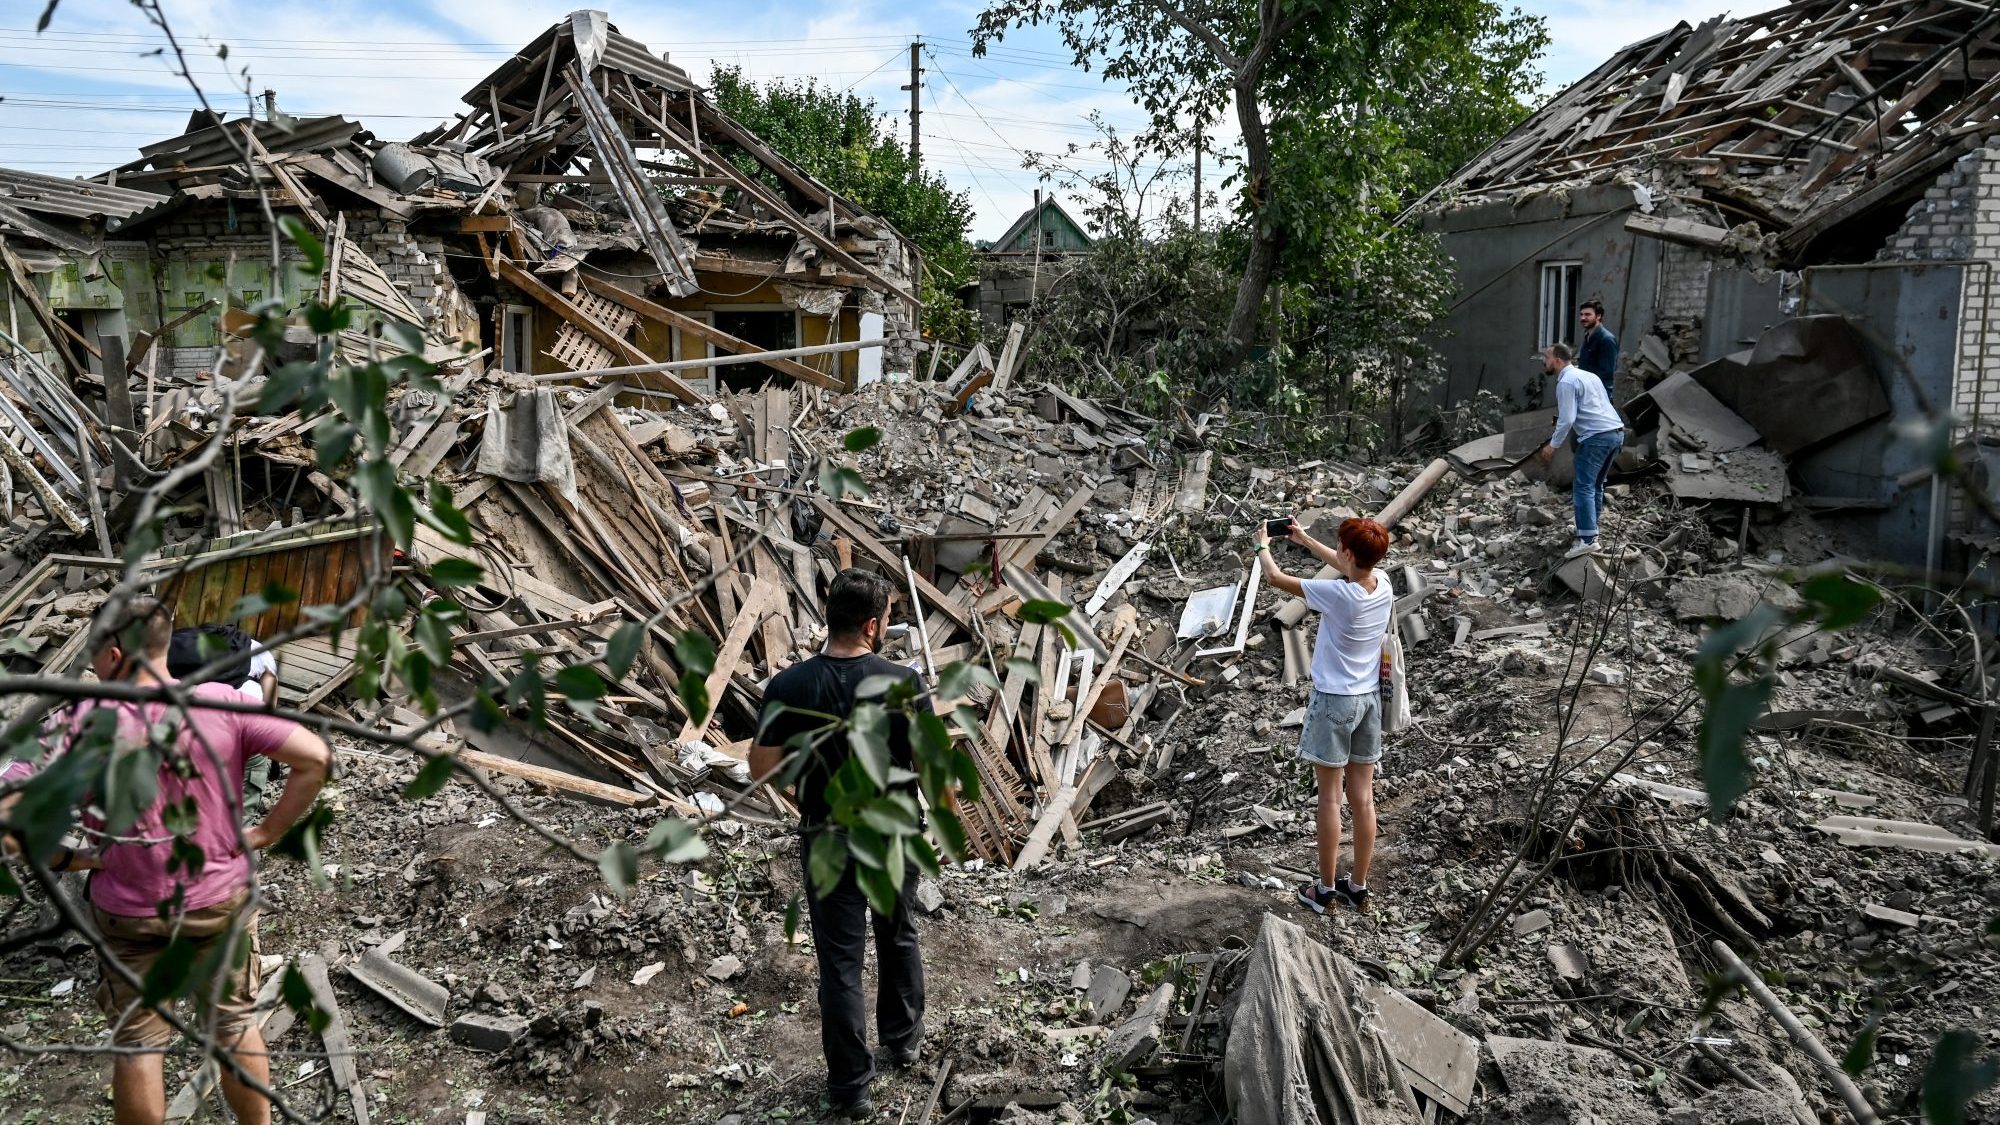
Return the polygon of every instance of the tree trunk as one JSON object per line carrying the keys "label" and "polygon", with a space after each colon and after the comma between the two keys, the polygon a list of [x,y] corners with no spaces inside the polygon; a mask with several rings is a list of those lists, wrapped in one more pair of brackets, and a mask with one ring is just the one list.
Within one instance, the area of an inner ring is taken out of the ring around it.
{"label": "tree trunk", "polygon": [[1269,213],[1271,202],[1272,153],[1256,92],[1256,72],[1240,76],[1235,84],[1235,101],[1245,153],[1246,192],[1251,202],[1252,236],[1250,250],[1227,328],[1228,358],[1231,367],[1245,360],[1255,335],[1266,293],[1275,273],[1282,243],[1282,230]]}

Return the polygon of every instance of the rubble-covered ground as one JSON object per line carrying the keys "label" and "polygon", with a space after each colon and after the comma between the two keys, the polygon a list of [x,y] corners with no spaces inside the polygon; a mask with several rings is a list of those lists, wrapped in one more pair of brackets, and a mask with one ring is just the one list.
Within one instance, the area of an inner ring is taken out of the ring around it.
{"label": "rubble-covered ground", "polygon": [[[1390,741],[1378,788],[1382,829],[1374,915],[1310,916],[1289,889],[1313,864],[1311,778],[1291,754],[1306,684],[1284,684],[1282,643],[1261,621],[1280,600],[1266,588],[1244,653],[1186,665],[1206,686],[1161,691],[1156,708],[1185,702],[1097,798],[1092,817],[1166,800],[1165,823],[1112,844],[1094,836],[1025,875],[972,864],[923,889],[931,1035],[921,1064],[876,1083],[883,1120],[918,1122],[947,1059],[951,1076],[932,1121],[971,1097],[1018,1120],[1208,1122],[1225,1119],[1217,1076],[1235,969],[1263,911],[1281,911],[1463,1032],[1559,1044],[1482,1060],[1471,1118],[1490,1122],[1751,1123],[1843,1118],[1834,1091],[1754,1002],[1737,994],[1706,1015],[1715,939],[1729,941],[1839,1057],[1879,1014],[1875,1051],[1862,1080],[1887,1118],[1917,1119],[1919,1082],[1939,1033],[2000,1027],[2000,864],[1966,855],[1846,846],[1813,825],[1840,813],[1924,823],[1974,836],[1959,790],[1969,742],[1963,716],[1920,725],[1920,706],[1875,669],[1951,672],[1956,653],[1894,611],[1839,634],[1789,637],[1773,712],[1818,714],[1753,738],[1757,785],[1721,826],[1699,806],[1689,665],[1705,626],[1785,595],[1779,575],[1836,549],[1804,516],[1761,512],[1740,541],[1739,512],[1679,507],[1643,475],[1616,486],[1606,532],[1620,597],[1586,602],[1558,575],[1568,498],[1516,477],[1441,483],[1400,526],[1387,566],[1406,597],[1421,577],[1427,639],[1408,647],[1417,725]],[[815,1121],[822,1080],[810,946],[787,941],[787,909],[802,880],[796,843],[782,826],[720,820],[700,864],[652,868],[625,899],[463,784],[411,806],[398,798],[412,766],[353,746],[328,797],[340,811],[319,887],[297,865],[274,860],[265,954],[321,949],[345,957],[405,932],[398,959],[449,988],[451,1012],[515,1013],[529,1021],[526,1039],[498,1054],[471,1050],[334,974],[377,1121]],[[1418,468],[1256,465],[1247,455],[1216,457],[1207,515],[1158,531],[1132,517],[1134,477],[1074,422],[1045,422],[1024,404],[975,399],[970,419],[946,420],[935,396],[879,388],[832,405],[833,424],[883,426],[883,443],[856,461],[888,518],[926,531],[971,488],[1003,514],[1035,483],[1102,482],[1097,500],[1044,557],[1086,592],[1130,544],[1153,535],[1157,550],[1122,592],[1146,621],[1175,622],[1189,592],[1241,579],[1254,518],[1290,510],[1323,529],[1340,513],[1376,511]],[[89,952],[75,942],[0,959],[0,1023],[39,1040],[86,1044],[99,1034]],[[1219,954],[1215,999],[1127,1082],[1098,1072],[1097,1039],[1165,979],[1195,993],[1200,955]],[[109,1121],[100,1061],[49,1054],[0,1072],[0,1121]],[[656,813],[589,806],[496,777],[529,813],[588,848],[644,837]],[[1514,857],[1550,873],[1461,965],[1444,955]],[[316,1041],[297,1029],[276,1045],[280,1079],[306,1107],[330,1097]],[[1132,988],[1093,1022],[1085,963],[1122,972]],[[1602,787],[1564,831],[1590,784],[1627,755],[1624,781]],[[1988,1093],[1969,1119],[2000,1121],[2000,1096]],[[1302,553],[1286,548],[1280,561],[1309,574]]]}

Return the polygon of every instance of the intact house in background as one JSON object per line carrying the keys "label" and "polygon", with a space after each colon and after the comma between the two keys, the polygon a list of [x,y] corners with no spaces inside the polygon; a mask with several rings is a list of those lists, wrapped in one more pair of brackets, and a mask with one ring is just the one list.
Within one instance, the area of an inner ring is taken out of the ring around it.
{"label": "intact house in background", "polygon": [[[1988,470],[1976,488],[1989,503],[2000,489],[2000,453],[1992,438],[2000,407],[2000,97],[2000,8],[1924,0],[1806,0],[1757,15],[1680,26],[1622,49],[1456,173],[1413,209],[1457,263],[1457,286],[1436,406],[1457,407],[1491,391],[1511,411],[1550,406],[1537,352],[1552,341],[1576,342],[1578,304],[1598,297],[1623,347],[1616,394],[1632,419],[1658,411],[1681,424],[1673,471],[1705,472],[1775,453],[1778,495],[1831,513],[1876,556],[1919,565],[1974,561],[1999,533],[1971,498],[1929,473],[1936,461],[1903,427],[1932,409],[1952,411],[1963,455]],[[1749,422],[1748,440],[1695,440],[1681,388],[1691,383],[1701,412]],[[1706,490],[1717,499],[1775,499],[1768,485]],[[1678,406],[1630,397],[1658,383]]]}
{"label": "intact house in background", "polygon": [[[262,118],[221,120],[196,114],[185,134],[142,147],[137,159],[88,181],[0,170],[0,231],[9,286],[6,322],[17,362],[4,364],[15,393],[32,407],[37,376],[163,388],[198,396],[222,346],[268,301],[281,317],[297,313],[315,284],[368,314],[341,346],[364,354],[385,320],[416,325],[433,357],[463,356],[454,370],[536,376],[683,360],[688,367],[626,377],[631,392],[691,399],[773,377],[839,389],[911,367],[918,344],[920,252],[888,223],[835,193],[719,111],[680,68],[615,29],[601,11],[579,11],[554,25],[464,95],[465,113],[405,143],[385,143],[345,117],[289,118],[268,94]],[[287,241],[275,272],[266,212],[300,218],[325,246],[327,268],[319,279],[295,267],[303,258]],[[722,356],[818,348],[817,352],[738,365],[699,363]],[[127,368],[107,382],[107,363]]]}
{"label": "intact house in background", "polygon": [[978,282],[962,295],[969,306],[994,328],[1005,328],[1090,250],[1094,242],[1081,224],[1065,210],[1052,194],[1046,196],[1037,188],[1034,203],[998,239],[977,245]]}

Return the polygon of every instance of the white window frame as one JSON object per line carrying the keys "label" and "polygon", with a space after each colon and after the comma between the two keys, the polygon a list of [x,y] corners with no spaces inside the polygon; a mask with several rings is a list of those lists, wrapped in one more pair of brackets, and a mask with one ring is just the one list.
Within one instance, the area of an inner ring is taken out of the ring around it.
{"label": "white window frame", "polygon": [[[713,358],[719,353],[714,345],[704,338],[676,327],[671,330],[672,358],[676,361],[700,358]],[[710,396],[715,393],[714,378],[715,368],[682,369],[677,375],[691,386]],[[682,315],[714,327],[714,312],[705,311],[684,311]]]}
{"label": "white window frame", "polygon": [[1553,260],[1540,263],[1537,344],[1537,351],[1542,350],[1557,342],[1569,342],[1578,314],[1583,263],[1579,260]]}
{"label": "white window frame", "polygon": [[[526,305],[508,304],[500,307],[500,322],[498,359],[501,370],[522,374],[532,374],[533,352],[533,308]],[[517,358],[520,364],[518,368],[511,365]]]}

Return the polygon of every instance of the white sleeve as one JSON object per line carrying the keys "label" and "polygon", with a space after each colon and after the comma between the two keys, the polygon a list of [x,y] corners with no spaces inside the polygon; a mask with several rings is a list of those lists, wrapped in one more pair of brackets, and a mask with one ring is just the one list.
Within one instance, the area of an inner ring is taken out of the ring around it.
{"label": "white sleeve", "polygon": [[249,678],[255,680],[268,673],[274,675],[277,671],[277,666],[274,654],[269,650],[259,646],[252,653],[249,666]]}

